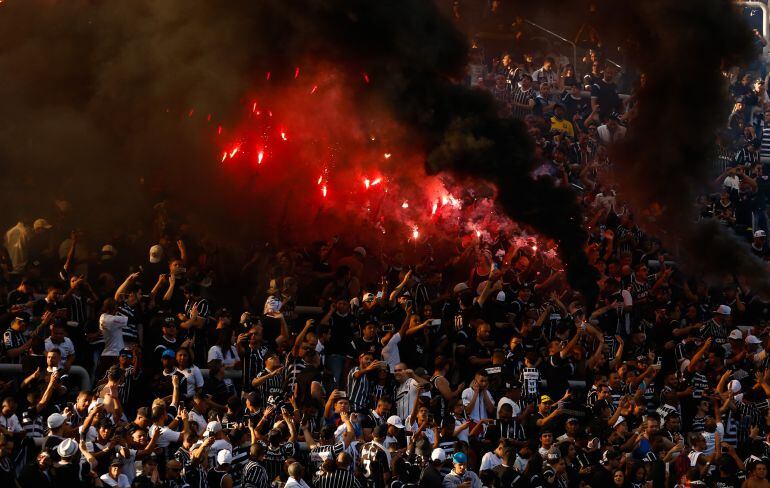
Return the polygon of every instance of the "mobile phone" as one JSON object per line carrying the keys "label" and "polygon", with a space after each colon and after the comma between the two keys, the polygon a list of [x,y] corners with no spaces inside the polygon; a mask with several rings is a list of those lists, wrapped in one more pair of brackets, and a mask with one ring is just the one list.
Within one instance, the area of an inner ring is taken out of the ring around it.
{"label": "mobile phone", "polygon": [[345,391],[338,391],[337,399],[338,398],[347,398],[347,392]]}
{"label": "mobile phone", "polygon": [[382,291],[378,291],[376,294],[376,298],[381,299],[383,297],[383,293]]}
{"label": "mobile phone", "polygon": [[384,324],[382,327],[382,331],[385,332],[392,332],[395,330],[395,326],[392,324]]}
{"label": "mobile phone", "polygon": [[431,322],[431,326],[437,326],[441,325],[442,322],[441,319],[433,319]]}

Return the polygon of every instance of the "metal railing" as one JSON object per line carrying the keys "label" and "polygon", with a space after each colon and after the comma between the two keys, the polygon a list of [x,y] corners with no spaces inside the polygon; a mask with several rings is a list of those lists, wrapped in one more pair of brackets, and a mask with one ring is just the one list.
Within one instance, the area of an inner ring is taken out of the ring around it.
{"label": "metal railing", "polygon": [[563,42],[568,44],[572,46],[573,54],[573,67],[577,68],[577,45],[573,42],[554,32],[538,24],[527,19],[525,19],[524,22],[542,31],[547,33]]}

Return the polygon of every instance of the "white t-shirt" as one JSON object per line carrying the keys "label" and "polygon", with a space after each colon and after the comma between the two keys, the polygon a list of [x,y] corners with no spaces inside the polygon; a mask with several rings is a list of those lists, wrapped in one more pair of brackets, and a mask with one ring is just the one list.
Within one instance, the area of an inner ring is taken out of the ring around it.
{"label": "white t-shirt", "polygon": [[[418,383],[414,378],[409,378],[403,383],[399,385],[396,391],[396,400],[397,414],[400,418],[405,419],[409,416],[414,405],[415,399],[418,393]],[[428,392],[424,392],[420,395],[430,398],[431,395],[429,391]]]}
{"label": "white t-shirt", "polygon": [[502,459],[493,452],[488,452],[483,456],[479,470],[479,472],[486,470],[490,470],[499,465],[502,464]]}
{"label": "white t-shirt", "polygon": [[703,452],[707,455],[711,455],[714,451],[715,447],[715,435],[719,434],[720,439],[724,439],[724,426],[722,422],[717,422],[715,432],[712,433],[704,431],[701,433],[706,443],[706,450]]}
{"label": "white t-shirt", "polygon": [[202,388],[204,385],[204,380],[201,371],[197,366],[193,365],[191,367],[183,369],[177,369],[182,373],[186,379],[187,388],[187,392],[186,397],[191,398],[195,394],[196,388]]}
{"label": "white t-shirt", "polygon": [[240,360],[235,346],[231,346],[230,351],[226,358],[222,350],[219,345],[215,345],[210,348],[208,352],[207,362],[211,363],[210,362],[214,360],[220,360],[225,367],[230,367],[234,364]]}
{"label": "white t-shirt", "polygon": [[117,480],[113,479],[108,473],[106,473],[100,477],[103,484],[110,487],[127,488],[131,487],[131,483],[128,478],[125,474],[119,474]]}
{"label": "white t-shirt", "polygon": [[0,425],[9,431],[13,433],[20,432],[23,430],[21,425],[18,419],[17,415],[13,414],[9,417],[6,417],[0,414]]}
{"label": "white t-shirt", "polygon": [[[482,419],[489,418],[485,403],[482,394],[479,394],[473,408],[469,414],[469,418],[475,422],[478,422]],[[474,392],[472,388],[468,387],[463,391],[461,396],[463,404],[466,407],[470,405]],[[494,404],[493,398],[487,389],[484,393],[492,402]]]}
{"label": "white t-shirt", "polygon": [[102,332],[105,345],[101,356],[119,356],[120,351],[124,348],[123,333],[123,327],[128,323],[128,317],[123,316],[111,315],[105,313],[100,316],[99,321],[100,329]]}
{"label": "white t-shirt", "polygon": [[401,362],[400,353],[398,346],[401,340],[400,333],[396,332],[391,337],[387,344],[382,348],[382,355],[389,368],[389,372],[393,373],[397,364]]}
{"label": "white t-shirt", "polygon": [[151,438],[156,430],[160,428],[160,435],[156,443],[156,447],[165,448],[172,443],[180,442],[179,441],[181,437],[181,432],[175,431],[165,426],[160,427],[156,425],[152,425],[148,431],[149,437]]}
{"label": "white t-shirt", "polygon": [[75,349],[74,345],[71,340],[66,336],[61,344],[54,344],[49,336],[44,343],[45,351],[49,352],[55,348],[59,349],[61,353],[61,358],[59,366],[60,368],[64,368],[69,357],[75,354]]}

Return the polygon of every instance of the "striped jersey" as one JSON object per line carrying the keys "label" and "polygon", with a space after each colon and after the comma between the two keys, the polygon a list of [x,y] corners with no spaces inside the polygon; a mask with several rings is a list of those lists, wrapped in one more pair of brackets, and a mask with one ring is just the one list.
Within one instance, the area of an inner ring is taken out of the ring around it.
{"label": "striped jersey", "polygon": [[535,90],[531,88],[525,91],[520,88],[521,87],[516,86],[513,91],[511,99],[514,104],[512,111],[513,117],[522,119],[526,116],[532,114],[532,109],[528,107],[520,107],[515,104],[521,104],[525,105],[529,103],[529,101],[534,101],[536,97]]}
{"label": "striped jersey", "polygon": [[349,370],[347,381],[347,389],[348,397],[352,411],[359,412],[364,412],[371,408],[371,383],[365,373],[356,378],[354,374],[362,370],[357,366]]}
{"label": "striped jersey", "polygon": [[266,469],[259,463],[249,459],[244,466],[242,475],[241,484],[242,488],[270,488],[270,483]]}
{"label": "striped jersey", "polygon": [[141,325],[141,320],[139,311],[137,307],[130,306],[128,303],[124,302],[118,306],[116,315],[128,317],[127,323],[123,327],[123,339],[125,343],[139,343],[139,329]]}
{"label": "striped jersey", "polygon": [[329,473],[325,473],[315,478],[313,487],[317,488],[359,488],[362,486],[354,476],[352,472],[338,469]]}
{"label": "striped jersey", "polygon": [[230,473],[233,481],[233,488],[241,488],[243,477],[245,464],[249,461],[249,455],[250,445],[234,446],[232,450],[232,457]]}

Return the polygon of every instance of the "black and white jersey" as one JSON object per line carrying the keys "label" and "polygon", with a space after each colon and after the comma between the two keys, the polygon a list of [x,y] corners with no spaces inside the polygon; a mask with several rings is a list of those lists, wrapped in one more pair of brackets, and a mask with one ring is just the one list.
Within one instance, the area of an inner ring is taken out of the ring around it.
{"label": "black and white jersey", "polygon": [[230,472],[233,482],[233,488],[241,488],[245,465],[249,460],[249,455],[250,445],[244,446],[235,446],[232,450],[232,459],[230,467]]}
{"label": "black and white jersey", "polygon": [[339,443],[324,445],[318,445],[310,449],[309,457],[311,469],[310,473],[315,473],[323,462],[329,457],[334,458],[345,449],[344,444],[340,441]]}
{"label": "black and white jersey", "polygon": [[314,488],[361,488],[361,485],[351,471],[337,469],[330,473],[325,473],[319,476],[314,479]]}
{"label": "black and white jersey", "polygon": [[128,317],[127,324],[122,328],[123,334],[123,339],[125,343],[139,343],[139,330],[141,326],[141,317],[139,308],[130,306],[129,304],[124,302],[118,306],[116,315]]}
{"label": "black and white jersey", "polygon": [[367,486],[373,488],[385,488],[384,477],[385,473],[390,472],[389,455],[384,449],[382,445],[375,442],[369,442],[363,446],[360,457],[361,467],[361,471],[366,481]]}
{"label": "black and white jersey", "polygon": [[257,462],[249,459],[244,466],[242,475],[241,484],[242,488],[270,488],[270,481],[268,477],[267,471],[264,466]]}
{"label": "black and white jersey", "polygon": [[[262,400],[262,410],[268,406],[274,406],[279,404],[284,398],[287,390],[284,390],[284,375],[283,372],[269,378],[257,387],[256,391],[260,393]],[[270,373],[267,369],[263,369],[257,376],[259,378],[269,375]]]}
{"label": "black and white jersey", "polygon": [[371,407],[371,383],[366,373],[362,374],[356,379],[355,374],[361,369],[357,366],[349,371],[347,381],[347,391],[350,404],[351,410],[357,412],[367,412]]}
{"label": "black and white jersey", "polygon": [[243,392],[250,392],[252,389],[251,384],[253,379],[265,368],[265,359],[269,349],[265,346],[260,346],[255,349],[253,349],[247,346],[243,357],[242,358],[243,384]]}
{"label": "black and white jersey", "polygon": [[262,445],[264,453],[263,464],[267,472],[268,477],[271,481],[282,474],[283,465],[286,460],[287,459],[295,456],[296,450],[295,444],[290,442],[284,443],[277,446],[273,446],[269,444],[260,442]]}
{"label": "black and white jersey", "polygon": [[[25,344],[26,341],[23,333],[9,328],[3,334],[3,347],[5,351],[18,348]],[[20,356],[13,358],[5,357],[5,362],[16,364],[20,362]]]}

